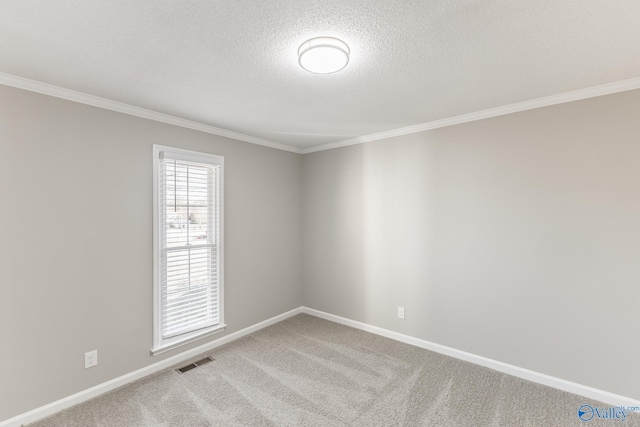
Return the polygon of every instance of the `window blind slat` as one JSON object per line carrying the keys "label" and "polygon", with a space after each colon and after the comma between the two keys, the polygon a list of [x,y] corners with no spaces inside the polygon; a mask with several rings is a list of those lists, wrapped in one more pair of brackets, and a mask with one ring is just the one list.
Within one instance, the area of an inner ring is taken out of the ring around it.
{"label": "window blind slat", "polygon": [[169,293],[168,297],[164,303],[163,302],[163,307],[170,309],[175,306],[185,302],[190,302],[191,298],[196,297],[200,294],[200,296],[206,296],[203,294],[207,294],[212,298],[216,296],[218,292],[212,292],[210,287],[201,287],[196,289],[192,288],[186,293],[183,291],[174,291],[173,293]]}
{"label": "window blind slat", "polygon": [[182,310],[181,311],[177,310],[169,315],[163,316],[163,320],[167,322],[168,325],[171,325],[180,323],[191,322],[193,318],[201,316],[201,317],[212,318],[216,312],[211,310],[212,309],[208,305],[204,303],[199,306],[189,307]]}

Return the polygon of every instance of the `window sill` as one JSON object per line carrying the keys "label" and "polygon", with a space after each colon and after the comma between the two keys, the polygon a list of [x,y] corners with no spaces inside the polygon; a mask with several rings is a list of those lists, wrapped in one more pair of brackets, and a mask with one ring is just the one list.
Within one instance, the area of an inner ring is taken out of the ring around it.
{"label": "window sill", "polygon": [[166,341],[162,344],[151,349],[151,355],[156,356],[172,350],[210,336],[216,334],[225,330],[227,325],[225,324],[221,324],[213,327],[180,337]]}

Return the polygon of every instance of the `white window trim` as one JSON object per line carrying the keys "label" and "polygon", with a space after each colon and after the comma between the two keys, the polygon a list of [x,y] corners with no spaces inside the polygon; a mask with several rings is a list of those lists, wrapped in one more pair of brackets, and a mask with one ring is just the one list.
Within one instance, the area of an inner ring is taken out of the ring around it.
{"label": "white window trim", "polygon": [[[226,328],[224,317],[224,157],[215,155],[153,144],[153,151],[153,347],[150,353],[155,356],[220,332]],[[220,206],[219,279],[219,311],[220,321],[218,325],[168,339],[163,339],[161,331],[160,280],[161,275],[160,248],[160,243],[161,230],[159,206],[160,197],[159,178],[160,152],[167,152],[182,159],[203,162],[209,162],[221,166],[220,191]]]}

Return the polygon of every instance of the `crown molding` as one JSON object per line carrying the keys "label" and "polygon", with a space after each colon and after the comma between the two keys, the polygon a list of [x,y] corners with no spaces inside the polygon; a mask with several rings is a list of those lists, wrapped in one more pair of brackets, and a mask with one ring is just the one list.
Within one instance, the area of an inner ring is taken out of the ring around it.
{"label": "crown molding", "polygon": [[228,138],[295,153],[302,154],[299,148],[228,130],[145,109],[127,104],[48,84],[5,73],[0,73],[0,84],[59,98],[143,118]]}
{"label": "crown molding", "polygon": [[299,154],[306,154],[396,137],[504,115],[544,107],[632,90],[640,88],[640,77],[564,93],[480,111],[362,136],[319,145],[304,149],[240,133],[196,122],[111,100],[0,72],[0,84],[72,101],[143,118],[250,143]]}
{"label": "crown molding", "polygon": [[348,139],[320,145],[301,150],[301,154],[306,154],[316,152],[374,141],[441,128],[464,123],[545,107],[569,102],[632,90],[640,88],[640,77],[627,80],[606,84],[522,102],[438,120],[363,136]]}

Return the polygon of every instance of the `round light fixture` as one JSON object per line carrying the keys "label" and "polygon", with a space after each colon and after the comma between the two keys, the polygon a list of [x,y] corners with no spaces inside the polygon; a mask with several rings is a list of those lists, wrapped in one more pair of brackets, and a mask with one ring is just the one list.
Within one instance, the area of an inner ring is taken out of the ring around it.
{"label": "round light fixture", "polygon": [[304,69],[313,73],[324,74],[334,73],[342,69],[348,64],[350,51],[348,45],[341,40],[331,37],[318,37],[309,40],[303,43],[298,50],[299,63]]}

